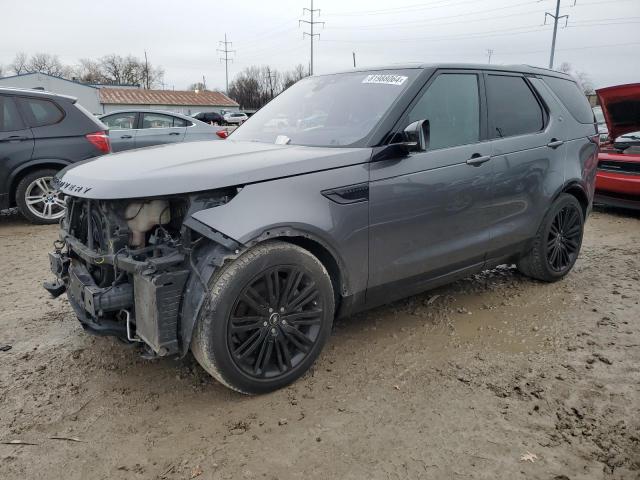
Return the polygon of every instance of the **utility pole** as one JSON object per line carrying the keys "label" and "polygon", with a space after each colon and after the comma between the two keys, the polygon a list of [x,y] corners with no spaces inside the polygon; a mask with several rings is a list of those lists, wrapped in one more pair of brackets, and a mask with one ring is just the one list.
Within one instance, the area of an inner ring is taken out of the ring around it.
{"label": "utility pole", "polygon": [[[561,0],[556,0],[556,4],[555,15],[545,11],[545,26],[548,17],[554,18],[554,24],[550,57],[549,65],[549,69],[553,69],[554,59],[556,40],[558,21],[564,18],[565,20],[565,28],[568,21],[568,15],[559,15],[560,10],[560,6]],[[576,2],[574,1],[574,7]]]}
{"label": "utility pole", "polygon": [[148,89],[149,89],[149,71],[147,55],[146,49],[144,52],[145,62],[145,88]]}
{"label": "utility pole", "polygon": [[223,47],[216,50],[225,56],[218,59],[222,62],[223,61],[225,62],[226,90],[227,94],[229,89],[228,74],[228,65],[229,61],[233,62],[233,59],[229,57],[229,53],[235,53],[235,50],[230,50],[229,48],[233,43],[227,40],[227,34],[225,33],[224,41],[219,41],[219,44]]}
{"label": "utility pole", "polygon": [[276,77],[276,74],[271,72],[270,68],[271,67],[267,66],[267,75],[269,83],[270,92],[271,98],[272,100],[274,97],[274,81]]}
{"label": "utility pole", "polygon": [[355,52],[352,52],[353,58],[353,67],[356,68],[356,56]]}
{"label": "utility pole", "polygon": [[308,11],[310,15],[310,20],[302,19],[299,20],[299,25],[306,22],[310,27],[310,32],[303,32],[303,38],[308,35],[310,38],[310,63],[309,74],[313,76],[313,65],[314,67],[313,55],[314,37],[320,37],[320,34],[314,33],[314,26],[321,23],[324,29],[325,22],[314,21],[314,16],[317,11],[318,17],[320,14],[320,9],[313,9],[313,0],[310,0],[311,2],[310,8],[303,8],[303,17]]}
{"label": "utility pole", "polygon": [[494,51],[492,50],[494,49],[487,49],[488,59],[488,64],[491,64],[491,58]]}
{"label": "utility pole", "polygon": [[203,90],[206,90],[206,82],[205,75],[203,75],[202,78]]}

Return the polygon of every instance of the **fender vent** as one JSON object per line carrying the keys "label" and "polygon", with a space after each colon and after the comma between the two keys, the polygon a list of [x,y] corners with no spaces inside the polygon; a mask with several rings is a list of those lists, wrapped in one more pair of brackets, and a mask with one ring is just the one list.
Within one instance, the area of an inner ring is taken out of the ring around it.
{"label": "fender vent", "polygon": [[328,190],[322,191],[322,195],[335,202],[341,204],[350,204],[352,203],[368,201],[369,197],[369,187],[368,183],[360,183],[362,184],[351,185]]}

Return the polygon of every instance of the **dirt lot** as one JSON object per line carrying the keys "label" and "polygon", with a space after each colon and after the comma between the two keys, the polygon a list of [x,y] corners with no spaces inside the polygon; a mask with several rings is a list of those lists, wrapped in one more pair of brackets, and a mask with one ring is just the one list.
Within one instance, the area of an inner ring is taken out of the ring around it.
{"label": "dirt lot", "polygon": [[46,253],[55,237],[56,227],[31,227],[15,214],[0,216],[0,345],[12,345],[9,351],[0,351],[0,442],[23,441],[30,445],[0,444],[0,477],[4,479],[255,479],[389,479],[624,479],[640,479],[640,214],[599,210],[590,217],[582,253],[574,271],[563,281],[550,285],[533,282],[505,267],[339,322],[328,345],[312,372],[289,388],[267,396],[245,398],[218,385],[192,359],[147,361],[112,339],[91,337],[82,331],[65,299],[50,300],[39,285],[48,277]]}

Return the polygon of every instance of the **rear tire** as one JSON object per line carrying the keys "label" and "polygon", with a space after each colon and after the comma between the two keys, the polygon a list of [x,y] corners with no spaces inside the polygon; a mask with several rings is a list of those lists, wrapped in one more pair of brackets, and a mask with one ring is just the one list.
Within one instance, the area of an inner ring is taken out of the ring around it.
{"label": "rear tire", "polygon": [[261,394],[281,388],[293,382],[306,372],[318,356],[330,334],[334,313],[334,294],[330,277],[321,262],[309,252],[298,246],[279,241],[271,241],[253,247],[217,272],[209,282],[210,301],[206,302],[199,315],[191,344],[192,353],[202,367],[225,386],[244,394]]}
{"label": "rear tire", "polygon": [[61,194],[50,187],[50,182],[56,174],[58,170],[50,169],[42,169],[30,173],[21,179],[16,188],[16,203],[21,214],[30,222],[34,224],[53,224],[58,223],[65,213],[64,200]]}
{"label": "rear tire", "polygon": [[584,227],[584,213],[578,200],[570,194],[562,193],[553,204],[545,216],[533,241],[533,245],[530,251],[518,261],[517,266],[521,273],[532,278],[547,282],[553,282],[562,278],[571,270],[577,259],[581,246]]}

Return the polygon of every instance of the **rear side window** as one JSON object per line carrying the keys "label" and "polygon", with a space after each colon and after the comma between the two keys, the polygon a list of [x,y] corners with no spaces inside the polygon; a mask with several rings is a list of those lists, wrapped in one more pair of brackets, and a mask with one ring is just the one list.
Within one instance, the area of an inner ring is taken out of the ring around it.
{"label": "rear side window", "polygon": [[574,81],[553,77],[543,77],[544,82],[548,85],[576,120],[581,123],[594,123],[594,114],[586,97]]}
{"label": "rear side window", "polygon": [[11,97],[0,96],[0,132],[6,132],[15,131],[23,129],[23,125],[17,107]]}
{"label": "rear side window", "polygon": [[428,120],[430,132],[429,145],[430,150],[445,148],[474,143],[479,141],[480,122],[478,78],[476,74],[441,74],[433,82],[411,110],[408,117],[408,123],[420,120]]}
{"label": "rear side window", "polygon": [[544,128],[544,112],[524,78],[519,76],[493,75],[488,75],[486,87],[490,125],[490,138],[499,138],[538,132]]}
{"label": "rear side window", "polygon": [[62,120],[64,116],[63,111],[53,102],[48,100],[32,98],[22,98],[21,100],[30,118],[29,122],[31,127],[37,127],[56,124]]}

